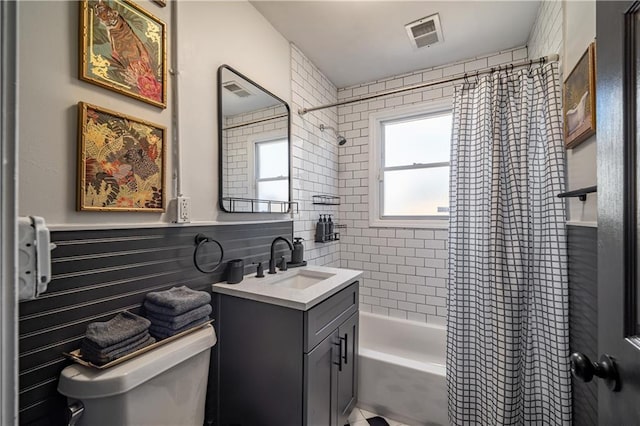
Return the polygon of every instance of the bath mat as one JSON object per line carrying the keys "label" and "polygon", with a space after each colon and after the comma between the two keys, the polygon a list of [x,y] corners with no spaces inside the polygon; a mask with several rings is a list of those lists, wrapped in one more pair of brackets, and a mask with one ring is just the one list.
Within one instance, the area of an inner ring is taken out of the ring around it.
{"label": "bath mat", "polygon": [[[370,418],[366,419],[370,426],[390,426],[388,422],[383,418],[379,416],[377,416]],[[348,424],[344,426],[350,426]]]}
{"label": "bath mat", "polygon": [[367,421],[370,426],[390,426],[388,422],[383,418],[379,416],[377,416],[367,419]]}

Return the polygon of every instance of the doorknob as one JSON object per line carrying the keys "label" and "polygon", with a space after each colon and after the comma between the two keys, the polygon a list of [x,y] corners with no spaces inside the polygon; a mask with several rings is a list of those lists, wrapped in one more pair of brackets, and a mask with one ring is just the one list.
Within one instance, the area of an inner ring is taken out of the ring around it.
{"label": "doorknob", "polygon": [[604,379],[606,384],[610,390],[615,392],[620,390],[620,382],[616,366],[613,358],[608,355],[603,354],[598,362],[593,362],[585,355],[579,352],[575,352],[570,355],[571,372],[574,377],[580,379],[585,382],[590,382],[594,376]]}

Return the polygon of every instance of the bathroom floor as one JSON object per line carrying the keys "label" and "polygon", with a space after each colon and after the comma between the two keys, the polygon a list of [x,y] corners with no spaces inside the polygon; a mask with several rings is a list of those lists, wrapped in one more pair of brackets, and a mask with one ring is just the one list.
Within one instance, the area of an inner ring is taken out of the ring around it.
{"label": "bathroom floor", "polygon": [[384,419],[389,426],[407,426],[406,424],[393,420],[387,417],[370,412],[360,408],[356,407],[348,418],[349,424],[348,426],[387,426],[378,419]]}

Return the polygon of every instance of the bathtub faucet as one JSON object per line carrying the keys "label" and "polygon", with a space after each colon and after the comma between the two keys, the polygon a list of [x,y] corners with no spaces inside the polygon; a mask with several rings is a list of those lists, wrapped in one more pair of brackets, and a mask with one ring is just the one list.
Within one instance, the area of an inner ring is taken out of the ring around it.
{"label": "bathtub faucet", "polygon": [[[275,247],[277,242],[282,241],[286,242],[292,252],[293,250],[293,244],[289,240],[282,236],[278,236],[272,241],[270,251],[269,269],[268,274],[276,274]],[[283,262],[281,266],[281,270],[287,270],[286,259],[283,258]]]}

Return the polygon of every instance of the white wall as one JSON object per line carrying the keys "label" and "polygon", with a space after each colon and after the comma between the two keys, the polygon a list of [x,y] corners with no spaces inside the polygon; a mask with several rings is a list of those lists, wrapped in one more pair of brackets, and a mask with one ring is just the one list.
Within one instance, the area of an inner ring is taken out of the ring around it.
{"label": "white wall", "polygon": [[[566,78],[587,48],[590,43],[595,40],[595,1],[543,1],[528,41],[529,57],[533,59],[542,56],[554,53],[559,53],[561,57],[561,70],[563,75],[562,79]],[[596,185],[596,151],[597,135],[594,135],[576,147],[567,151],[567,190],[571,190]],[[576,198],[569,199],[567,217],[572,223],[593,224],[597,223],[597,194],[590,194],[585,202],[580,201]]]}
{"label": "white wall", "polygon": [[[71,224],[75,225],[157,223],[169,222],[167,214],[75,212],[77,153],[77,101],[85,101],[168,127],[166,199],[175,197],[172,180],[173,160],[171,90],[169,85],[169,106],[163,110],[91,84],[78,80],[78,46],[79,4],[74,1],[27,1],[19,3],[20,74],[19,79],[20,184],[19,215],[43,215],[49,224]],[[179,23],[177,29],[171,27],[171,7],[161,8],[150,0],[141,0],[136,3],[166,22],[168,34],[178,30],[180,69],[180,115],[183,191],[192,201],[192,220],[197,221],[212,221],[234,216],[218,213],[216,72],[218,65],[229,64],[286,101],[291,100],[290,45],[249,2],[239,1],[227,2],[179,1]]]}
{"label": "white wall", "polygon": [[[589,1],[565,1],[564,6],[564,58],[563,65],[564,75],[567,77],[596,35],[596,4],[594,0]],[[567,189],[574,189],[596,185],[597,181],[597,156],[596,151],[597,133],[576,147],[567,151]],[[573,197],[569,202],[568,219],[573,222],[597,223],[597,194],[590,194],[584,203]]]}
{"label": "white wall", "polygon": [[218,193],[217,103],[217,68],[223,64],[229,65],[289,104],[291,100],[290,48],[288,41],[274,29],[252,5],[244,1],[179,1],[179,47],[180,77],[179,82],[181,106],[180,117],[182,162],[183,166],[183,193],[191,198],[194,219],[199,221],[218,220],[258,219],[263,218],[275,219],[275,215],[233,215],[220,212],[217,205]]}
{"label": "white wall", "polygon": [[[369,148],[371,141],[369,126],[369,114],[401,107],[450,99],[453,95],[453,83],[338,107],[339,129],[348,139],[347,144],[339,148],[340,182],[340,193],[343,203],[340,208],[340,220],[348,226],[340,243],[341,267],[364,270],[364,277],[360,286],[361,310],[424,322],[444,324],[446,320],[446,304],[448,273],[448,231],[443,229],[382,228],[369,226]],[[345,99],[372,94],[398,87],[430,81],[453,75],[525,59],[527,55],[527,48],[516,48],[455,63],[392,77],[338,90],[338,98]]]}

